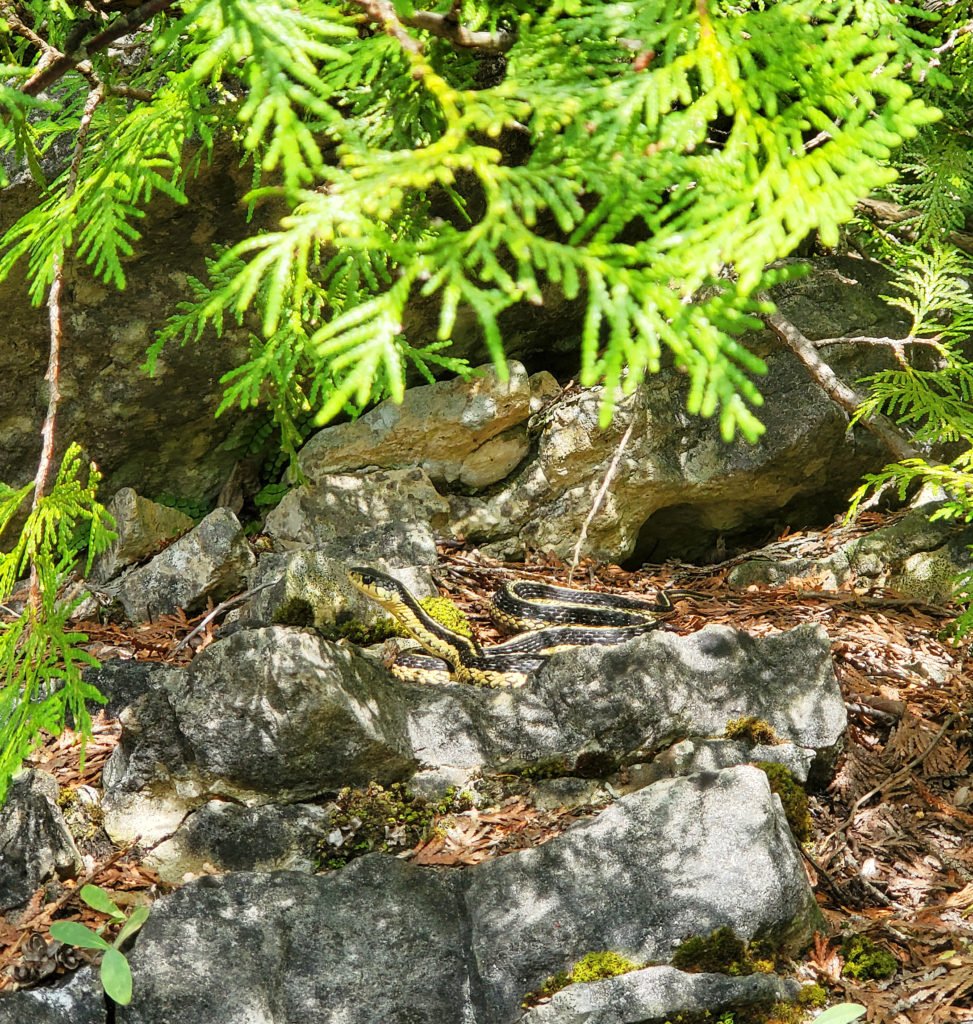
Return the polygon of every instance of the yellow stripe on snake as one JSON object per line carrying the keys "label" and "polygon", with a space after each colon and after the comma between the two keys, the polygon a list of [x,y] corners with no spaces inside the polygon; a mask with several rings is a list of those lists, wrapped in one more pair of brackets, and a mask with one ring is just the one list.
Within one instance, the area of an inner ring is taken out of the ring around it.
{"label": "yellow stripe on snake", "polygon": [[446,663],[457,681],[492,687],[522,686],[552,653],[574,647],[623,643],[659,625],[659,615],[672,607],[669,595],[660,591],[654,603],[637,598],[557,587],[526,580],[511,581],[494,597],[493,616],[506,630],[530,630],[495,646],[481,647],[475,640],[462,636],[430,617],[403,583],[377,570],[365,567],[349,568],[348,577],[354,586],[393,615],[405,629],[432,657],[401,654],[392,667],[394,675],[407,681],[429,682],[442,680],[442,661]]}

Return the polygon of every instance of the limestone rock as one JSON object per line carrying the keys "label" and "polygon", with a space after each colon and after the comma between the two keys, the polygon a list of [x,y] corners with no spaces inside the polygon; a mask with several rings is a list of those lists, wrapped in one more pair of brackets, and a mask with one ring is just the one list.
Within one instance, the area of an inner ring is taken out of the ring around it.
{"label": "limestone rock", "polygon": [[[154,852],[154,865],[171,877],[161,859],[196,841],[177,834],[185,816],[215,797],[257,805],[306,799],[344,787],[407,780],[425,795],[438,795],[449,785],[461,785],[477,774],[545,767],[556,776],[606,777],[619,763],[656,754],[677,738],[690,745],[655,758],[640,773],[643,783],[753,760],[779,760],[816,783],[825,777],[840,746],[846,718],[824,631],[811,625],[757,640],[727,627],[713,626],[687,637],[657,631],[620,647],[579,649],[556,656],[521,690],[488,690],[460,684],[432,687],[399,683],[380,665],[307,632],[279,627],[239,631],[199,653],[188,670],[174,670],[122,713],[123,738],[105,769],[104,826],[117,842],[140,835],[147,843],[177,829],[172,846]],[[761,718],[776,731],[783,745],[759,748],[712,739],[724,732],[729,720],[743,716]]]}
{"label": "limestone rock", "polygon": [[0,994],[0,1024],[108,1024],[109,1019],[105,996],[96,968],[87,966],[66,976],[51,986]]}
{"label": "limestone rock", "polygon": [[57,804],[58,787],[54,777],[40,770],[26,770],[15,777],[9,787],[0,823],[0,912],[25,904],[41,884],[52,878],[75,878],[82,867],[81,857]]}
{"label": "limestone rock", "polygon": [[353,421],[322,430],[308,441],[299,454],[300,469],[312,480],[369,466],[387,468],[419,466],[434,483],[460,481],[470,486],[484,486],[504,478],[527,452],[526,422],[530,414],[531,386],[522,364],[508,363],[509,379],[503,382],[493,366],[480,367],[469,381],[460,378],[408,389],[400,406],[387,400]]}
{"label": "limestone rock", "polygon": [[[368,625],[388,615],[349,583],[347,576],[348,561],[331,558],[316,550],[299,549],[280,553],[272,552],[261,554],[248,582],[254,596],[238,610],[231,612],[226,621],[245,623],[250,627],[280,624],[281,611],[291,602],[298,601],[308,602],[314,627],[326,631],[349,620]],[[426,567],[401,567],[390,565],[384,556],[365,559],[369,565],[395,576],[417,597],[436,596],[438,592]]]}
{"label": "limestone rock", "polygon": [[510,1015],[525,992],[535,989],[549,973],[566,968],[588,950],[615,950],[638,962],[667,959],[681,940],[729,925],[744,940],[765,935],[784,949],[796,949],[811,934],[819,917],[797,848],[762,771],[743,766],[664,782],[617,801],[591,821],[542,846],[484,863],[468,874],[466,897],[472,924],[472,948],[489,1001]]}
{"label": "limestone rock", "polygon": [[208,597],[219,600],[244,587],[244,575],[256,562],[236,515],[227,509],[216,509],[192,530],[142,567],[131,570],[109,588],[122,604],[127,615],[134,620],[145,620],[181,609],[192,613],[204,606]]}
{"label": "limestone rock", "polygon": [[417,1024],[507,1024],[519,1018],[519,1001],[547,977],[593,949],[615,949],[635,959],[664,958],[686,936],[727,924],[743,937],[766,936],[786,951],[807,941],[820,920],[796,849],[762,772],[746,767],[673,781],[622,799],[598,817],[535,849],[517,852],[461,873],[421,869],[378,853],[321,878],[283,872],[203,878],[158,901],[130,956],[134,977],[134,1002],[116,1012],[119,1024],[180,1024],[189,1018],[213,1024],[313,1020],[321,1024]]}
{"label": "limestone rock", "polygon": [[364,472],[358,475],[329,475],[290,491],[266,519],[266,531],[283,551],[298,548],[313,549],[323,556],[350,564],[369,564],[378,558],[387,564],[416,566],[434,564],[436,560],[435,537],[446,532],[448,504],[421,469]]}
{"label": "limestone rock", "polygon": [[157,662],[143,661],[116,658],[104,660],[98,669],[88,668],[84,670],[84,680],[96,687],[107,700],[106,704],[101,706],[108,717],[116,718],[128,707],[144,694],[165,687],[167,681],[181,678],[182,673],[180,669]]}
{"label": "limestone rock", "polygon": [[247,807],[224,801],[211,801],[188,816],[173,837],[153,850],[152,863],[158,866],[162,880],[179,884],[197,875],[218,871],[265,871],[286,869],[311,873],[319,868],[318,843],[327,836],[330,817],[328,809],[308,804],[288,804],[281,806]]}
{"label": "limestone rock", "polygon": [[242,791],[293,800],[375,780],[385,784],[408,776],[413,766],[411,748],[406,737],[404,712],[380,671],[345,649],[303,632],[276,627],[237,634],[201,653],[188,669],[186,687],[174,695],[173,704],[182,734],[193,749],[195,768]]}
{"label": "limestone rock", "polygon": [[839,750],[847,716],[833,669],[828,638],[820,627],[807,626],[759,639],[728,627],[714,625],[687,636],[655,631],[618,647],[584,647],[553,656],[523,689],[491,691],[456,685],[441,687],[402,687],[410,702],[409,729],[414,749],[421,750],[424,769],[509,770],[543,763],[558,767],[561,774],[605,774],[621,757],[630,760],[641,752],[655,752],[676,738],[719,736],[732,718],[752,716],[766,721],[783,741],[810,752],[815,775],[825,776]]}
{"label": "limestone rock", "polygon": [[973,527],[950,520],[930,518],[939,506],[939,502],[929,502],[912,509],[894,522],[850,539],[840,545],[834,553],[824,558],[776,554],[772,544],[766,552],[760,552],[730,570],[727,581],[740,590],[754,583],[776,585],[792,580],[806,580],[810,588],[839,589],[850,584],[857,588],[887,587],[904,596],[936,604],[946,603],[952,598],[954,577],[971,568],[970,547],[973,543]]}
{"label": "limestone rock", "polygon": [[796,982],[784,980],[774,975],[756,974],[744,977],[732,977],[720,974],[690,974],[668,966],[654,966],[595,983],[574,984],[558,992],[547,1002],[534,1008],[524,1015],[520,1024],[642,1024],[646,1021],[664,1020],[709,1012],[715,1021],[720,1009],[726,1007],[758,1006],[793,1000],[800,987]]}
{"label": "limestone rock", "polygon": [[157,553],[169,542],[190,531],[194,525],[191,518],[179,510],[162,505],[140,496],[132,488],[123,488],[116,493],[108,504],[107,509],[114,519],[117,538],[109,550],[95,560],[91,575],[92,581],[104,583],[125,568]]}
{"label": "limestone rock", "polygon": [[[862,474],[886,462],[885,453],[861,428],[849,435],[845,414],[829,400],[797,361],[767,331],[747,337],[747,346],[766,361],[769,371],[758,382],[765,401],[758,413],[767,430],[757,444],[722,442],[717,424],[686,415],[687,384],[678,373],[666,371],[650,378],[629,397],[619,396],[612,425],[600,430],[597,419],[604,395],[598,387],[567,394],[531,423],[534,445],[531,457],[495,494],[452,497],[452,530],[500,557],[516,557],[531,549],[570,555],[606,476],[612,469],[612,484],[588,528],[582,552],[610,560],[661,561],[670,556],[690,559],[712,557],[718,539],[742,537],[758,523],[822,521],[845,507]],[[873,332],[896,337],[906,332],[898,314],[882,303],[883,273],[861,260],[816,261],[807,277],[776,288],[773,294],[780,307],[811,339]],[[852,380],[881,367],[884,354],[837,346],[826,353],[839,376]]]}
{"label": "limestone rock", "polygon": [[[151,846],[176,830],[191,810],[203,802],[205,788],[192,769],[193,752],[181,734],[167,687],[158,686],[151,689],[121,711],[122,735],[118,745],[106,763],[102,775],[104,828],[117,844],[139,840]],[[184,686],[185,670],[174,669],[167,681],[170,687]]]}
{"label": "limestone rock", "polygon": [[216,797],[257,805],[271,801],[288,802],[374,781],[386,784],[409,777],[415,767],[401,699],[380,668],[342,648],[304,632],[277,627],[238,632],[204,650],[170,687],[143,696],[122,715],[123,737],[105,770],[104,827],[117,842],[139,834],[148,842],[174,830],[189,811]]}

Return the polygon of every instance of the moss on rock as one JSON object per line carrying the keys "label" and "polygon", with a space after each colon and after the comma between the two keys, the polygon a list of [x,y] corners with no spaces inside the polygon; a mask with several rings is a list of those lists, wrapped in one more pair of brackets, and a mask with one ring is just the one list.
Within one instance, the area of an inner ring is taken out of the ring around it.
{"label": "moss on rock", "polygon": [[781,741],[774,730],[766,721],[755,716],[745,716],[728,721],[724,733],[726,739],[737,740],[752,745],[778,745]]}
{"label": "moss on rock", "polygon": [[789,825],[797,841],[802,844],[811,838],[812,825],[807,794],[786,766],[772,762],[757,762],[756,766],[766,773],[772,791],[779,796]]}
{"label": "moss on rock", "polygon": [[747,944],[728,925],[713,931],[709,936],[695,936],[687,939],[676,948],[671,959],[672,966],[688,972],[721,973],[736,976],[752,974],[755,969],[748,956]]}
{"label": "moss on rock", "polygon": [[638,970],[641,966],[619,953],[611,951],[589,952],[576,962],[570,970],[560,972],[547,978],[539,989],[527,995],[522,1004],[525,1009],[532,1006],[572,984],[598,981]]}

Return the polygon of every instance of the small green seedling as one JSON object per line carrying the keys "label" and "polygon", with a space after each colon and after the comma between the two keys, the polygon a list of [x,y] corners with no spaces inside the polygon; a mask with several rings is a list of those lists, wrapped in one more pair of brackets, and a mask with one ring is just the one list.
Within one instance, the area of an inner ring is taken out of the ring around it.
{"label": "small green seedling", "polygon": [[843,1003],[830,1007],[814,1019],[814,1024],[848,1024],[864,1015],[866,1009],[863,1005],[851,1003]]}
{"label": "small green seedling", "polygon": [[86,884],[80,891],[80,898],[92,908],[109,916],[112,924],[122,924],[114,942],[110,943],[99,934],[78,922],[56,922],[49,928],[53,938],[66,944],[88,949],[101,950],[103,954],[100,969],[100,976],[105,993],[115,1002],[122,1005],[130,1003],[132,995],[132,974],[127,960],[119,947],[140,929],[150,913],[150,908],[146,906],[137,907],[128,917],[101,887]]}

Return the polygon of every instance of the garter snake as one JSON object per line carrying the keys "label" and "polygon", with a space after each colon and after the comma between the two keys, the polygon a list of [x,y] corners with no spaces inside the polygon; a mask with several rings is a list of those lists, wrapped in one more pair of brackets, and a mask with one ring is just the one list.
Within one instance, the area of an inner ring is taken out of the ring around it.
{"label": "garter snake", "polygon": [[528,580],[512,581],[494,597],[494,616],[505,629],[530,630],[500,644],[483,648],[474,640],[454,632],[432,618],[403,584],[378,570],[365,567],[349,568],[348,577],[354,586],[393,615],[432,657],[400,655],[393,667],[393,673],[408,681],[440,681],[444,660],[457,681],[492,687],[523,685],[530,673],[537,670],[551,653],[577,646],[621,643],[659,625],[659,615],[672,607],[668,596],[661,591],[655,602],[539,584]]}

